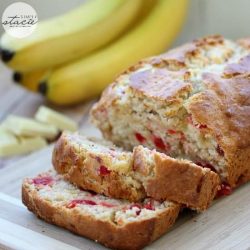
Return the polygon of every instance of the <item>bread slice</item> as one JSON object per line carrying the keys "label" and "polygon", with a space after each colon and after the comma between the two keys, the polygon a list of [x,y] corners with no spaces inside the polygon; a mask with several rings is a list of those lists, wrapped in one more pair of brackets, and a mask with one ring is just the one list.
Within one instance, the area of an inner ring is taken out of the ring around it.
{"label": "bread slice", "polygon": [[150,148],[155,148],[171,156],[187,158],[200,165],[211,168],[219,174],[224,186],[229,184],[232,188],[250,179],[250,68],[249,39],[242,40],[238,43],[225,39],[220,36],[211,36],[196,40],[159,56],[144,60],[129,69],[105,90],[100,100],[92,109],[92,120],[101,130],[105,138],[112,141],[117,145],[130,150],[135,146],[141,144]]}
{"label": "bread slice", "polygon": [[65,179],[84,189],[90,190],[111,197],[116,198],[127,199],[131,201],[139,201],[147,197],[151,197],[157,200],[171,200],[185,205],[196,210],[205,210],[209,205],[217,192],[220,181],[218,175],[207,168],[203,168],[187,160],[174,159],[162,153],[139,146],[135,147],[133,152],[128,152],[107,142],[88,139],[78,134],[67,133],[62,134],[55,146],[53,153],[53,165],[57,172],[64,175]]}
{"label": "bread slice", "polygon": [[34,213],[40,218],[48,222],[67,229],[75,233],[89,238],[106,246],[113,249],[132,250],[142,249],[146,245],[163,235],[174,223],[178,215],[180,209],[180,205],[168,201],[158,202],[151,199],[146,199],[140,203],[130,203],[127,201],[108,198],[104,196],[81,190],[63,180],[62,176],[51,171],[46,173],[41,174],[34,178],[24,179],[22,187],[22,199],[27,208]]}

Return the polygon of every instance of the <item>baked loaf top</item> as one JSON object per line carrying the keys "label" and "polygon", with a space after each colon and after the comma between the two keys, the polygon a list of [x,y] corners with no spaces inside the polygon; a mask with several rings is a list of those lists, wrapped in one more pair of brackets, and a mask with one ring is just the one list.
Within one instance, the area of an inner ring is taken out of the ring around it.
{"label": "baked loaf top", "polygon": [[78,189],[74,186],[64,181],[62,176],[56,174],[52,171],[41,174],[34,178],[28,178],[24,180],[22,187],[22,199],[24,204],[39,217],[49,222],[65,228],[80,235],[85,236],[102,244],[108,247],[116,249],[140,249],[165,233],[170,226],[174,223],[178,215],[180,209],[179,205],[169,201],[158,202],[151,199],[147,199],[140,203],[129,203],[128,201],[112,199],[107,197]]}
{"label": "baked loaf top", "polygon": [[147,59],[130,68],[123,74],[103,93],[102,97],[92,110],[93,121],[102,131],[104,136],[119,145],[129,148],[139,144],[143,144],[151,148],[155,147],[170,155],[177,156],[183,155],[202,165],[209,166],[219,173],[223,181],[228,183],[233,187],[249,179],[250,175],[249,163],[250,159],[250,46],[249,39],[243,39],[236,43],[219,36],[211,36],[196,40],[159,56]]}
{"label": "baked loaf top", "polygon": [[53,165],[57,172],[64,175],[65,179],[84,189],[91,190],[115,198],[127,199],[131,201],[139,201],[147,197],[151,197],[157,200],[171,200],[185,205],[196,210],[203,210],[207,208],[213,199],[218,189],[220,182],[218,175],[207,168],[203,168],[187,160],[175,159],[168,156],[155,150],[150,150],[142,146],[135,147],[131,153],[104,141],[94,139],[90,140],[76,133],[74,134],[64,132],[56,143],[53,153]]}

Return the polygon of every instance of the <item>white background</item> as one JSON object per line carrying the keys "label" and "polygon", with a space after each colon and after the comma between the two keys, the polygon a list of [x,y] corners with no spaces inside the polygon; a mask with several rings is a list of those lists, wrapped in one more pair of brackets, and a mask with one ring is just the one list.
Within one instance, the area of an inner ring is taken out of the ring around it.
{"label": "white background", "polygon": [[[208,34],[221,34],[229,38],[236,39],[242,37],[250,36],[250,0],[190,0],[189,13],[184,28],[173,46],[178,45],[192,39]],[[25,0],[25,2],[31,4],[36,10],[40,20],[66,11],[84,2],[84,0]],[[0,7],[1,15],[6,7],[10,4],[17,1],[9,0],[0,0]],[[0,24],[0,33],[4,32]],[[166,24],[162,24],[162,28],[163,30]]]}

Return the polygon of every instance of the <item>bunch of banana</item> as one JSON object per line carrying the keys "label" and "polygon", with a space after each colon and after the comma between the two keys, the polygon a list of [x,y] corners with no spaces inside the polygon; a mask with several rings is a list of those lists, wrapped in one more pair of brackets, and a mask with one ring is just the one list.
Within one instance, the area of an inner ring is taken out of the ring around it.
{"label": "bunch of banana", "polygon": [[21,39],[16,39],[10,36],[6,33],[2,36],[1,42],[2,60],[6,62],[8,66],[18,71],[30,71],[44,69],[76,59],[87,54],[111,41],[124,31],[134,20],[138,13],[142,5],[143,0],[91,0],[78,8],[64,15],[43,22],[39,22],[35,31],[28,37]]}
{"label": "bunch of banana", "polygon": [[14,82],[18,83],[19,84],[24,87],[33,92],[37,92],[39,82],[42,81],[43,78],[45,78],[46,74],[49,74],[49,70],[37,70],[39,71],[23,72],[13,72],[13,76],[12,77]]}
{"label": "bunch of banana", "polygon": [[163,52],[171,43],[177,35],[184,20],[188,0],[91,0],[79,8],[67,14],[38,24],[37,30],[29,37],[17,41],[4,33],[0,43],[2,54],[2,59],[7,65],[15,70],[14,79],[24,86],[34,91],[38,90],[51,101],[57,104],[66,105],[78,103],[98,95],[117,75],[132,64],[143,58]]}

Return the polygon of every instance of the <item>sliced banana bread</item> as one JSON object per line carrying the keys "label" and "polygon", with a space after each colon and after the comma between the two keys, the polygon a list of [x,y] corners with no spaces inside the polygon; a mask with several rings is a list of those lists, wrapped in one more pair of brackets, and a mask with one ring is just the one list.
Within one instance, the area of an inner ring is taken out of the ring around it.
{"label": "sliced banana bread", "polygon": [[196,210],[203,210],[207,208],[213,199],[218,189],[220,181],[218,175],[207,168],[203,168],[187,160],[174,159],[166,155],[155,150],[150,150],[142,146],[138,146],[134,148],[133,152],[127,152],[122,149],[104,141],[87,139],[79,134],[63,133],[56,144],[53,153],[53,164],[57,172],[64,175],[65,179],[73,183],[81,188],[89,190],[115,198],[127,199],[131,201],[139,201],[147,197],[151,197],[157,200],[171,200],[185,205]]}
{"label": "sliced banana bread", "polygon": [[105,138],[112,141],[116,144],[130,150],[135,146],[141,144],[150,148],[155,148],[171,156],[187,158],[199,165],[210,168],[220,175],[224,187],[231,186],[232,188],[250,179],[250,68],[249,39],[241,40],[237,43],[225,39],[220,36],[211,36],[196,40],[181,47],[156,57],[147,59],[130,68],[111,85],[104,92],[100,100],[92,109],[92,120],[101,130]]}
{"label": "sliced banana bread", "polygon": [[140,203],[129,203],[128,201],[112,199],[101,195],[95,194],[81,190],[63,180],[62,175],[56,175],[53,171],[41,174],[34,178],[25,179],[22,186],[22,198],[23,202],[28,208],[40,218],[50,223],[60,226],[80,235],[87,237],[108,247],[113,249],[132,250],[142,249],[146,245],[157,239],[167,231],[169,227],[173,225],[178,215],[180,209],[179,205],[169,201],[158,202],[151,199],[147,199]]}

